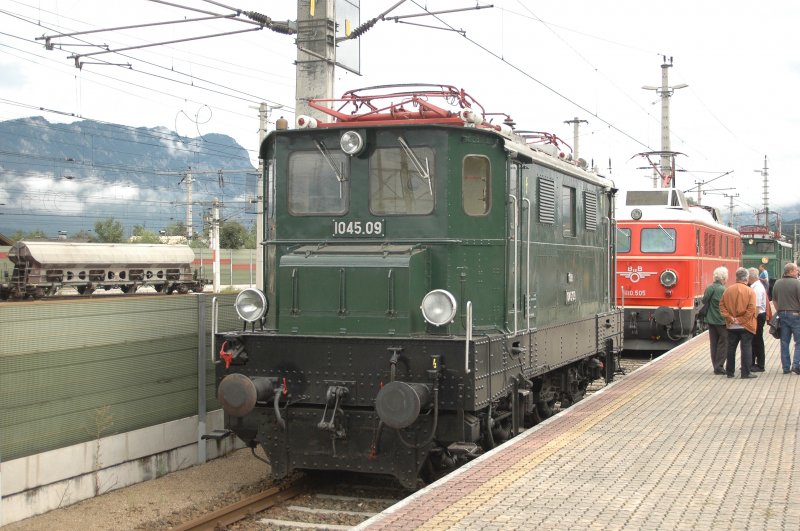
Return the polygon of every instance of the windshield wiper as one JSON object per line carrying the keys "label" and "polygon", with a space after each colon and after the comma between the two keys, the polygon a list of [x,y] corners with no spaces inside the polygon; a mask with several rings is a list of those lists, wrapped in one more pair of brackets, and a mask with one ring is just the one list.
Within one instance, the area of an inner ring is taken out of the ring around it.
{"label": "windshield wiper", "polygon": [[335,160],[325,145],[320,141],[315,139],[314,141],[315,145],[329,165],[334,172],[337,179],[340,183],[345,181],[343,164],[340,166],[337,165]]}
{"label": "windshield wiper", "polygon": [[427,156],[425,159],[425,165],[424,167],[419,159],[403,138],[404,137],[399,136],[398,141],[406,154],[409,158],[422,179],[426,180],[428,184],[431,197],[433,194],[431,180]]}
{"label": "windshield wiper", "polygon": [[674,237],[660,224],[656,225],[665,233],[670,240],[674,242]]}

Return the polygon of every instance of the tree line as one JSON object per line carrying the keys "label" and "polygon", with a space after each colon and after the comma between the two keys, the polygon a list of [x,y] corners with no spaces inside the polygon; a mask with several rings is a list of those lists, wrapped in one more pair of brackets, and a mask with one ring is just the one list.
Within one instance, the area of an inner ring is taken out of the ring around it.
{"label": "tree line", "polygon": [[[113,218],[106,218],[95,222],[93,231],[83,229],[71,235],[64,235],[66,240],[96,243],[132,243],[155,244],[161,243],[160,236],[186,236],[187,232],[186,225],[179,221],[170,224],[165,230],[163,235],[148,229],[143,225],[134,225],[130,234],[135,238],[125,239],[125,231],[121,222]],[[256,234],[255,223],[248,228],[236,221],[220,221],[220,248],[229,249],[256,248]],[[26,232],[18,229],[8,237],[13,241],[24,240],[47,240],[51,239],[43,230],[37,230]],[[188,244],[195,248],[208,247],[209,243],[204,236],[197,234]]]}

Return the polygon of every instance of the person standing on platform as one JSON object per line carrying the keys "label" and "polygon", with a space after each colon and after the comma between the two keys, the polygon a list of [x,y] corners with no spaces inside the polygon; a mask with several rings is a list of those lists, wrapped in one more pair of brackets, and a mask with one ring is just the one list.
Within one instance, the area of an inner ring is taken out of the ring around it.
{"label": "person standing on platform", "polygon": [[752,348],[753,362],[751,368],[751,372],[764,372],[765,366],[765,346],[763,336],[764,327],[767,320],[767,307],[768,303],[767,292],[759,278],[759,271],[755,268],[748,268],[748,283],[756,295],[757,319],[757,328],[754,336]]}
{"label": "person standing on platform", "polygon": [[713,271],[714,282],[706,287],[701,303],[707,306],[705,321],[708,326],[712,366],[715,374],[725,374],[724,366],[727,356],[727,331],[724,318],[720,313],[720,301],[725,290],[725,285],[728,279],[728,270],[723,265]]}
{"label": "person standing on platform", "polygon": [[726,288],[720,303],[720,312],[726,321],[728,334],[726,373],[728,378],[733,378],[735,374],[735,359],[737,346],[741,341],[741,378],[757,378],[750,371],[752,364],[752,346],[753,338],[757,329],[756,312],[756,294],[747,284],[748,272],[746,268],[741,267],[736,270],[736,283]]}
{"label": "person standing on platform", "polygon": [[758,268],[759,274],[758,272],[758,277],[767,292],[769,292],[769,274],[767,270],[766,265],[762,263],[763,264],[759,264]]}
{"label": "person standing on platform", "polygon": [[[775,282],[772,294],[780,324],[780,335],[781,361],[784,375],[791,371],[800,374],[800,326],[800,281],[798,281],[798,266],[794,263],[790,262],[784,265],[783,277]],[[792,337],[794,338],[794,355],[793,362],[790,368],[790,359],[789,348]]]}

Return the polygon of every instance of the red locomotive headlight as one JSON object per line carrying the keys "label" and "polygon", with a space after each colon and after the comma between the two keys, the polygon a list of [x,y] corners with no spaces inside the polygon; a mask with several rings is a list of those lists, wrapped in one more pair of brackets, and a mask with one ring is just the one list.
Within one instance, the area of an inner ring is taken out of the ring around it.
{"label": "red locomotive headlight", "polygon": [[671,288],[675,286],[678,280],[677,273],[671,269],[667,269],[662,272],[660,276],[660,281],[663,286],[667,288]]}

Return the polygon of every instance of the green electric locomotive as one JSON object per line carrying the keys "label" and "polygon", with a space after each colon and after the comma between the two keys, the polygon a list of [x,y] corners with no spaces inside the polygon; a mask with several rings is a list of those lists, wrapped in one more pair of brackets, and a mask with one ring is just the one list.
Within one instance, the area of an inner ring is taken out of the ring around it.
{"label": "green electric locomotive", "polygon": [[557,403],[563,408],[581,399],[590,381],[613,375],[613,357],[622,347],[622,315],[615,305],[613,183],[563,154],[554,135],[515,131],[509,117],[496,126],[478,103],[464,91],[449,86],[407,85],[350,91],[336,101],[311,101],[312,106],[334,117],[332,124],[300,116],[297,128],[273,131],[260,146],[265,166],[264,289],[240,292],[235,305],[245,329],[215,334],[217,391],[230,429],[249,446],[266,450],[273,477],[282,478],[294,470],[342,470],[395,476],[406,486],[462,463],[551,415]]}

